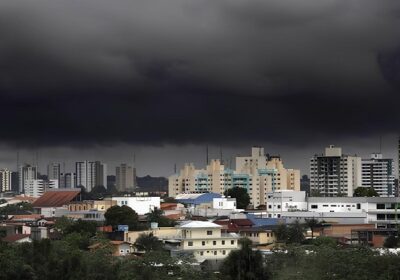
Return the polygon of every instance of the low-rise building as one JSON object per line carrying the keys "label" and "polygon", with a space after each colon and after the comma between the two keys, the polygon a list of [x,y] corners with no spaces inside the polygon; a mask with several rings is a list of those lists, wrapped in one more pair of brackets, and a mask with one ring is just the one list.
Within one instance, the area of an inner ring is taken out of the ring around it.
{"label": "low-rise building", "polygon": [[124,196],[122,197],[112,197],[112,200],[116,202],[118,206],[127,206],[133,209],[137,214],[142,215],[149,213],[155,209],[160,209],[160,197],[143,197],[139,196],[133,197],[128,196]]}
{"label": "low-rise building", "polygon": [[180,226],[182,236],[179,249],[176,250],[172,253],[177,254],[181,253],[188,254],[192,254],[197,261],[201,262],[205,260],[221,260],[228,256],[230,252],[239,248],[238,242],[239,236],[234,233],[222,233],[221,226],[211,222],[194,221],[190,221]]}
{"label": "low-rise building", "polygon": [[222,198],[214,198],[213,201],[213,209],[217,209],[232,210],[236,210],[236,198],[224,197],[220,197]]}

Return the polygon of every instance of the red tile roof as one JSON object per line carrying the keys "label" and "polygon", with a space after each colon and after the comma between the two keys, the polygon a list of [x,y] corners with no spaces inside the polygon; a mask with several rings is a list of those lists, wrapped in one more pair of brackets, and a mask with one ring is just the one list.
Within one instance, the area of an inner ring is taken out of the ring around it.
{"label": "red tile roof", "polygon": [[177,203],[161,203],[160,207],[162,211],[163,210],[173,210],[177,208]]}
{"label": "red tile roof", "polygon": [[37,208],[46,207],[61,207],[71,202],[80,192],[80,190],[69,190],[67,191],[50,191],[46,192],[33,203],[33,207]]}
{"label": "red tile roof", "polygon": [[41,218],[42,216],[39,214],[31,214],[27,215],[12,215],[12,216],[11,220],[15,221],[20,220],[36,220]]}
{"label": "red tile roof", "polygon": [[12,243],[30,236],[29,234],[13,234],[15,235],[10,235],[3,238],[2,241],[6,242],[10,242]]}

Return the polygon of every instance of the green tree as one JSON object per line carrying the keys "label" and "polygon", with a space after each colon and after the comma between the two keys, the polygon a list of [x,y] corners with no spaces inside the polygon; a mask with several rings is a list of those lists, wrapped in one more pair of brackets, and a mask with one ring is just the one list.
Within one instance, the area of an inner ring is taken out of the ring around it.
{"label": "green tree", "polygon": [[398,240],[395,236],[391,235],[386,238],[383,246],[386,248],[397,248],[398,246]]}
{"label": "green tree", "polygon": [[288,228],[286,224],[285,223],[281,223],[275,228],[274,233],[278,242],[284,242],[286,243],[288,239]]}
{"label": "green tree", "polygon": [[73,224],[73,220],[65,216],[64,216],[57,218],[55,222],[54,227],[56,229],[61,233],[65,233],[67,229],[68,228]]}
{"label": "green tree", "polygon": [[164,212],[163,210],[156,208],[155,207],[147,216],[147,218],[150,223],[154,222],[158,223],[158,226],[161,227],[172,227],[176,225],[176,222],[172,220],[167,218],[168,217],[163,216]]}
{"label": "green tree", "polygon": [[379,195],[373,187],[357,187],[354,192],[353,195],[355,197],[379,197]]}
{"label": "green tree", "polygon": [[162,241],[161,241],[151,233],[149,234],[143,234],[139,235],[139,236],[134,244],[137,249],[141,251],[158,251],[163,249],[163,245]]}
{"label": "green tree", "polygon": [[299,243],[303,242],[305,238],[304,233],[304,227],[297,219],[294,223],[290,224],[290,225],[288,228],[288,243]]}
{"label": "green tree", "polygon": [[250,197],[245,188],[238,187],[234,187],[225,191],[224,195],[227,196],[229,196],[233,198],[236,198],[236,202],[237,208],[242,209],[246,209],[250,203]]}
{"label": "green tree", "polygon": [[135,230],[140,229],[139,222],[138,214],[132,209],[129,207],[125,205],[121,206],[116,205],[109,208],[104,215],[106,220],[106,224],[109,225],[113,226],[113,228],[115,228],[119,225],[128,225],[130,230]]}
{"label": "green tree", "polygon": [[316,246],[324,246],[333,247],[337,246],[337,241],[334,239],[330,237],[324,236],[319,236],[314,239],[313,240],[312,244]]}
{"label": "green tree", "polygon": [[312,237],[313,240],[314,238],[314,231],[315,229],[320,227],[321,225],[321,224],[317,219],[311,218],[313,219],[306,219],[305,221],[306,225],[310,228]]}
{"label": "green tree", "polygon": [[251,247],[252,242],[248,239],[240,239],[241,250],[232,251],[222,264],[220,271],[223,279],[230,280],[248,280],[265,279],[269,279],[269,276],[263,265],[263,259],[261,253],[258,251],[253,251]]}

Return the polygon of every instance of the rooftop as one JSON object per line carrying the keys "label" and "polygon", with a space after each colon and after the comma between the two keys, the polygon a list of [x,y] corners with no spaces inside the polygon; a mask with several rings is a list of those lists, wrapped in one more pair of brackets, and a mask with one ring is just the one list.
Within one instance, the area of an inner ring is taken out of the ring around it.
{"label": "rooftop", "polygon": [[186,223],[181,225],[180,228],[184,229],[197,228],[221,228],[223,227],[219,225],[211,222],[199,221],[190,221]]}
{"label": "rooftop", "polygon": [[69,203],[80,193],[80,189],[76,189],[66,190],[62,189],[64,190],[52,191],[48,191],[46,192],[33,203],[33,207],[37,208],[46,207],[61,207]]}

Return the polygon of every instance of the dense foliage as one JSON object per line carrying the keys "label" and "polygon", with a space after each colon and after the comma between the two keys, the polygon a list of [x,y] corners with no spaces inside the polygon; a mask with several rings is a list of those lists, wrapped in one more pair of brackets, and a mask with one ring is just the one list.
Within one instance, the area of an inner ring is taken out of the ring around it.
{"label": "dense foliage", "polygon": [[234,198],[236,198],[236,204],[238,209],[246,209],[250,203],[250,197],[245,188],[237,187],[233,187],[235,188],[231,188],[225,191],[224,195],[227,196]]}
{"label": "dense foliage", "polygon": [[136,230],[141,229],[139,222],[139,218],[137,213],[131,208],[125,205],[121,206],[116,205],[109,208],[104,215],[106,220],[106,225],[110,225],[115,229],[119,225],[127,225],[129,226],[129,230]]}
{"label": "dense foliage", "polygon": [[354,191],[353,196],[356,197],[379,197],[379,195],[373,187],[357,187]]}

